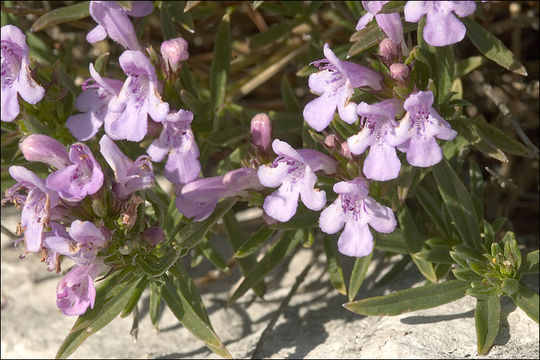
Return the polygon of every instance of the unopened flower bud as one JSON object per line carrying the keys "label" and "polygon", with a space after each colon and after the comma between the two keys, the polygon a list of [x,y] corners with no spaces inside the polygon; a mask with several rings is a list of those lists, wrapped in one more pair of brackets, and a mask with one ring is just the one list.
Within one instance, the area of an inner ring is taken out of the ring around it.
{"label": "unopened flower bud", "polygon": [[379,45],[379,49],[380,55],[384,58],[389,61],[394,61],[398,59],[401,54],[401,49],[400,45],[396,43],[392,40],[389,38],[385,38]]}
{"label": "unopened flower bud", "polygon": [[336,144],[336,142],[337,140],[335,135],[331,134],[326,137],[324,142],[327,147],[333,148]]}
{"label": "unopened flower bud", "polygon": [[154,247],[165,240],[165,238],[163,230],[159,226],[156,226],[148,228],[142,233],[142,237],[146,243],[148,243],[150,246]]}
{"label": "unopened flower bud", "polygon": [[254,116],[251,121],[251,129],[252,141],[254,145],[263,149],[267,150],[270,145],[272,127],[270,118],[265,113],[261,113]]}
{"label": "unopened flower bud", "polygon": [[409,69],[407,65],[400,63],[395,63],[390,66],[391,77],[395,80],[399,82],[406,82],[409,76]]}
{"label": "unopened flower bud", "polygon": [[352,157],[349,148],[348,144],[346,141],[341,144],[341,150],[342,154],[345,158],[352,159]]}
{"label": "unopened flower bud", "polygon": [[161,45],[161,53],[165,61],[169,63],[170,66],[173,71],[177,71],[179,67],[180,62],[187,60],[189,57],[188,49],[188,45],[187,41],[180,37],[165,41]]}
{"label": "unopened flower bud", "polygon": [[20,148],[26,160],[33,161],[42,162],[55,167],[58,169],[62,169],[72,164],[69,158],[66,148],[57,140],[46,135],[36,134],[32,134],[23,140],[19,145]]}

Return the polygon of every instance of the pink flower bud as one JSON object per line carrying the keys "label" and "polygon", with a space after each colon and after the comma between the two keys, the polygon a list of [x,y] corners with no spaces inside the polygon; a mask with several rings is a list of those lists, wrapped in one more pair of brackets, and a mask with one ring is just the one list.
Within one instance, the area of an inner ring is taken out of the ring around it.
{"label": "pink flower bud", "polygon": [[333,148],[336,144],[336,142],[337,140],[335,135],[331,134],[326,137],[324,142],[327,147]]}
{"label": "pink flower bud", "polygon": [[389,38],[385,38],[379,45],[379,49],[380,55],[384,58],[389,61],[394,61],[398,59],[401,54],[401,48],[399,45]]}
{"label": "pink flower bud", "polygon": [[189,59],[188,46],[187,41],[180,37],[169,40],[165,41],[161,44],[161,53],[165,61],[168,62],[172,70],[176,71],[179,67],[180,62]]}
{"label": "pink flower bud", "polygon": [[26,160],[34,162],[35,161],[42,162],[55,167],[58,169],[62,169],[72,164],[69,158],[66,148],[57,140],[46,135],[36,134],[32,134],[23,140],[19,145],[20,148]]}
{"label": "pink flower bud", "polygon": [[269,148],[271,137],[272,126],[270,118],[265,113],[261,113],[254,116],[251,121],[251,128],[252,140],[254,145],[263,149],[266,150]]}
{"label": "pink flower bud", "polygon": [[390,66],[391,77],[395,80],[401,82],[406,82],[409,76],[409,69],[407,65],[400,63],[395,63]]}
{"label": "pink flower bud", "polygon": [[341,144],[341,150],[342,154],[345,158],[352,159],[352,157],[349,148],[348,144],[346,141]]}

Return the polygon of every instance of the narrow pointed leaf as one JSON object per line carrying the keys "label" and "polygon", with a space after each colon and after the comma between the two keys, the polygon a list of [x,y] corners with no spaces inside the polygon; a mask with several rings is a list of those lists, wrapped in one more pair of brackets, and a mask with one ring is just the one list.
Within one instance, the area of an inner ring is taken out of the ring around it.
{"label": "narrow pointed leaf", "polygon": [[468,246],[474,248],[479,246],[480,238],[480,232],[477,215],[470,195],[461,180],[445,159],[440,163],[433,167],[433,173],[438,187],[444,203],[451,217],[455,223],[456,228],[462,239]]}
{"label": "narrow pointed leaf", "polygon": [[399,254],[409,254],[409,250],[405,241],[404,236],[400,229],[396,229],[393,233],[389,234],[375,233],[374,235],[376,239],[374,246],[377,250],[386,251]]}
{"label": "narrow pointed leaf", "polygon": [[[218,110],[222,105],[225,99],[225,95],[227,76],[230,69],[231,49],[230,18],[229,13],[225,13],[218,28],[213,53],[213,59],[210,71],[211,111],[211,116],[215,117]],[[219,130],[216,127],[216,122],[214,122],[214,130]]]}
{"label": "narrow pointed leaf", "polygon": [[226,261],[213,245],[208,239],[207,237],[204,237],[202,241],[199,243],[199,247],[203,255],[218,268],[223,272],[228,275],[230,275],[230,270],[227,265]]}
{"label": "narrow pointed leaf", "polygon": [[455,263],[449,254],[449,249],[434,248],[436,249],[423,250],[419,252],[412,254],[413,258],[439,264],[451,264]]}
{"label": "narrow pointed leaf", "polygon": [[[413,219],[410,213],[406,207],[402,207],[398,212],[398,219],[409,253],[412,254],[421,251],[424,246],[425,240],[425,236],[419,232]],[[433,265],[428,261],[417,258],[413,256],[412,259],[418,269],[430,282],[437,282],[437,277],[435,273]]]}
{"label": "narrow pointed leaf", "polygon": [[478,50],[486,57],[503,67],[515,73],[523,76],[527,76],[527,72],[525,68],[508,48],[494,35],[482,26],[469,18],[462,18],[461,20],[467,28],[467,36]]}
{"label": "narrow pointed leaf", "polygon": [[388,295],[373,297],[343,304],[345,308],[353,312],[363,315],[376,315],[380,316],[393,315],[398,315],[403,313],[436,307],[456,300],[462,298],[470,284],[457,280],[452,280],[441,283],[424,285],[420,287],[397,291]]}
{"label": "narrow pointed leaf", "polygon": [[343,274],[343,271],[339,262],[339,257],[336,245],[335,239],[329,236],[323,236],[323,242],[324,248],[327,260],[327,269],[330,279],[330,281],[336,290],[341,294],[346,295],[347,291]]}
{"label": "narrow pointed leaf", "polygon": [[265,275],[282,261],[286,257],[292,253],[297,246],[303,239],[303,232],[300,230],[296,231],[286,231],[281,237],[268,251],[265,255],[244,278],[234,290],[227,303],[231,304],[244,294],[254,285],[262,279]]}
{"label": "narrow pointed leaf", "polygon": [[235,252],[234,257],[239,258],[243,258],[252,254],[260,248],[262,244],[266,242],[275,232],[275,230],[271,229],[264,225],[263,227],[242,244],[239,249]]}
{"label": "narrow pointed leaf", "polygon": [[138,303],[144,290],[145,290],[148,284],[148,280],[146,278],[142,278],[137,284],[128,302],[122,312],[120,316],[122,318],[126,317],[130,314],[131,314],[133,310]]}
{"label": "narrow pointed leaf", "polygon": [[82,19],[90,15],[89,11],[89,7],[90,1],[85,1],[78,3],[59,8],[53,10],[48,12],[37,19],[33,24],[31,30],[35,32],[45,29],[45,28],[63,23]]}
{"label": "narrow pointed leaf", "polygon": [[448,225],[444,220],[441,210],[442,201],[439,195],[429,190],[422,184],[417,186],[415,190],[416,198],[427,214],[445,235],[448,237],[450,236],[450,230]]}
{"label": "narrow pointed leaf", "polygon": [[369,255],[356,259],[351,275],[349,283],[348,295],[349,301],[353,301],[361,286],[364,280],[372,258],[374,250]]}
{"label": "narrow pointed leaf", "polygon": [[[228,212],[223,218],[223,222],[227,235],[229,241],[234,252],[237,251],[245,240],[247,238],[241,226],[237,220],[234,213]],[[244,276],[250,272],[257,262],[254,254],[252,254],[237,260],[241,272]],[[253,286],[253,289],[257,295],[262,297],[265,292],[265,284],[263,279],[260,282]]]}
{"label": "narrow pointed leaf", "polygon": [[150,284],[149,312],[150,319],[156,330],[159,330],[158,324],[161,307],[161,285],[156,281],[152,281]]}
{"label": "narrow pointed leaf", "polygon": [[501,308],[499,296],[493,296],[483,300],[478,299],[475,311],[475,321],[477,340],[478,354],[483,355],[488,354],[489,351],[499,331],[500,321],[500,310]]}
{"label": "narrow pointed leaf", "polygon": [[182,325],[194,335],[203,341],[211,351],[224,358],[233,358],[213,330],[211,326],[203,319],[199,315],[192,304],[186,299],[178,288],[176,283],[169,277],[164,275],[165,284],[162,288],[162,296],[165,301],[173,313],[178,319]]}

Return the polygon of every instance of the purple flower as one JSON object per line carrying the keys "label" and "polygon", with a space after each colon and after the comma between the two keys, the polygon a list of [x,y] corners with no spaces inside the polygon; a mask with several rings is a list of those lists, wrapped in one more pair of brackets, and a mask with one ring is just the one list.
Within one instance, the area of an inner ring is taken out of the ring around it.
{"label": "purple flower", "polygon": [[96,262],[97,251],[104,248],[108,245],[110,236],[109,232],[105,229],[98,229],[92,222],[75,220],[71,225],[68,233],[63,226],[55,223],[50,223],[53,231],[45,234],[43,243],[44,247],[57,254],[63,255],[72,259],[76,264],[85,266]]}
{"label": "purple flower", "polygon": [[320,96],[307,104],[304,109],[303,114],[304,118],[309,125],[317,131],[321,131],[327,127],[332,120],[337,106],[339,115],[341,119],[349,124],[355,122],[358,118],[356,112],[356,104],[349,101],[353,94],[353,88],[362,87],[369,87],[375,90],[382,90],[381,84],[382,76],[376,72],[362,66],[350,62],[342,61],[332,52],[326,43],[324,49],[325,58],[312,63],[319,68],[319,72],[310,75],[309,80],[309,86],[312,91]]}
{"label": "purple flower", "polygon": [[46,135],[38,134],[32,134],[25,138],[19,145],[19,147],[23,154],[26,160],[46,163],[58,169],[61,169],[71,165],[68,153],[65,147],[57,140]]}
{"label": "purple flower", "polygon": [[94,69],[93,64],[89,65],[91,78],[82,83],[82,93],[76,98],[76,106],[82,113],[70,116],[66,121],[66,125],[73,136],[80,141],[86,141],[93,137],[105,121],[108,124],[118,117],[120,113],[115,113],[108,110],[108,104],[112,97],[119,95],[123,83],[119,80],[106,78],[102,78]]}
{"label": "purple flower", "polygon": [[65,315],[72,316],[80,315],[84,314],[89,306],[93,308],[95,301],[96,292],[93,281],[96,276],[102,271],[105,266],[101,264],[94,263],[86,266],[81,265],[77,265],[71,269],[65,277],[61,279],[57,286],[57,306]]}
{"label": "purple flower", "polygon": [[209,217],[220,199],[240,195],[245,191],[250,189],[259,190],[263,188],[259,182],[256,171],[250,168],[241,168],[229,172],[225,175],[206,178],[196,180],[185,185],[176,185],[176,205],[179,211],[187,217],[191,218],[195,221],[202,221]]}
{"label": "purple flower", "polygon": [[167,40],[161,44],[160,51],[166,64],[168,64],[173,71],[177,71],[181,64],[181,62],[186,60],[189,58],[188,45],[187,41],[181,37]]}
{"label": "purple flower", "polygon": [[334,160],[317,151],[309,149],[295,150],[285,142],[275,139],[272,144],[272,148],[278,156],[271,165],[264,165],[259,168],[257,174],[261,184],[267,187],[280,187],[277,191],[266,197],[263,207],[266,214],[281,222],[285,222],[291,219],[296,213],[299,195],[307,208],[318,211],[326,204],[326,192],[314,188],[317,181],[315,172],[321,170],[328,174],[336,173],[336,164]]}
{"label": "purple flower", "polygon": [[105,134],[100,141],[100,149],[101,153],[114,172],[115,178],[115,183],[113,186],[113,190],[119,199],[126,199],[132,193],[139,190],[147,189],[153,186],[154,182],[154,177],[152,164],[148,156],[144,155],[140,156],[134,161],[125,156],[115,143]]}
{"label": "purple flower", "polygon": [[[45,185],[45,181],[32,172],[21,166],[12,166],[8,169],[10,174],[18,183],[6,190],[5,197],[2,202],[12,201],[18,207],[22,205],[23,209],[21,215],[21,227],[24,232],[24,238],[27,252],[36,252],[40,250],[42,243],[44,225],[48,225],[51,216],[51,212],[53,208],[59,204],[60,200],[56,192],[49,190]],[[25,188],[29,192],[25,195],[19,192]]]}
{"label": "purple flower", "polygon": [[356,30],[358,31],[362,29],[375,18],[378,25],[387,37],[391,39],[396,44],[401,45],[401,48],[404,55],[408,54],[408,50],[405,44],[401,19],[399,13],[387,13],[389,14],[379,13],[384,5],[390,1],[362,1],[363,6],[367,13],[360,18],[356,26]]}
{"label": "purple flower", "polygon": [[158,81],[156,75],[155,70],[150,61],[142,52],[127,50],[119,57],[120,66],[128,77],[124,83],[119,94],[111,99],[108,107],[109,111],[121,114],[109,124],[105,122],[105,131],[113,140],[126,139],[132,141],[141,141],[147,133],[147,114],[155,121],[160,122],[166,121],[169,110],[169,104],[162,101],[158,91]]}
{"label": "purple flower", "polygon": [[336,183],[333,188],[335,192],[339,195],[337,199],[321,213],[319,223],[321,230],[326,233],[333,234],[345,227],[338,240],[338,248],[341,253],[348,256],[361,257],[368,255],[373,250],[373,239],[368,224],[377,231],[383,233],[392,233],[396,226],[396,219],[391,209],[378,203],[372,198],[368,196],[368,183],[363,179],[358,177],[351,181],[344,181]]}
{"label": "purple flower", "polygon": [[267,151],[268,147],[269,149],[271,139],[272,125],[271,121],[267,114],[261,113],[254,116],[251,121],[251,132],[253,145]]}
{"label": "purple flower", "polygon": [[476,10],[476,5],[474,1],[408,1],[404,8],[405,20],[409,22],[418,22],[426,13],[426,24],[423,31],[423,36],[426,42],[432,46],[444,46],[456,43],[460,41],[464,38],[466,31],[465,26],[454,16],[453,12],[459,16],[464,17],[472,14]]}
{"label": "purple flower", "polygon": [[411,165],[421,167],[428,167],[436,164],[441,161],[443,156],[442,151],[435,139],[452,140],[458,134],[451,127],[435,110],[432,106],[434,99],[432,91],[421,91],[411,95],[404,101],[404,108],[408,111],[396,129],[396,141],[401,144],[397,148],[401,151],[407,153],[406,159]]}
{"label": "purple flower", "polygon": [[108,36],[116,42],[131,50],[142,50],[136,36],[134,28],[127,15],[135,17],[142,17],[151,13],[153,9],[153,2],[149,1],[136,1],[132,2],[132,10],[128,11],[117,3],[112,1],[91,1],[89,8],[90,15],[98,24],[95,28],[88,33],[86,38],[88,42],[93,43],[103,40]]}
{"label": "purple flower", "polygon": [[193,119],[193,115],[190,111],[180,110],[178,112],[169,114],[158,139],[153,141],[151,145],[148,147],[147,151],[153,162],[161,162],[168,154],[168,158],[164,170],[165,177],[173,184],[184,184],[193,181],[198,175],[201,169],[201,166],[198,160],[199,156],[199,151],[192,131],[190,125]]}
{"label": "purple flower", "polygon": [[363,128],[358,134],[351,137],[347,140],[349,151],[353,154],[358,155],[363,153],[369,147],[369,153],[364,162],[363,171],[367,178],[380,181],[384,181],[396,178],[399,173],[401,165],[400,161],[396,153],[395,146],[398,145],[395,135],[395,128],[398,124],[395,118],[397,107],[400,105],[398,101],[392,99],[383,101],[377,104],[369,105],[364,102],[360,103],[357,108],[358,113],[362,118]]}
{"label": "purple flower", "polygon": [[69,201],[80,201],[87,195],[91,195],[97,192],[101,188],[104,179],[102,171],[99,165],[87,145],[80,143],[75,143],[70,147],[69,158],[72,164],[64,168],[58,170],[49,175],[46,181],[47,188],[57,191],[62,198]]}
{"label": "purple flower", "polygon": [[18,27],[11,25],[6,25],[1,28],[1,121],[11,122],[16,118],[20,111],[17,96],[18,92],[24,100],[31,104],[35,104],[43,98],[45,90],[32,79],[29,67],[29,50],[26,41],[26,37]]}

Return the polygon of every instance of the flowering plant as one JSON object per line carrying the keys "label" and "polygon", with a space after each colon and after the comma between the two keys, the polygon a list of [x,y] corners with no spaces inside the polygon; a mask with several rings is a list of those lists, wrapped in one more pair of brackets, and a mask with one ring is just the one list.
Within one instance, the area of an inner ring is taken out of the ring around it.
{"label": "flowering plant", "polygon": [[[2,160],[4,196],[2,202],[23,209],[13,241],[28,253],[40,252],[48,270],[65,275],[58,282],[56,302],[63,315],[79,316],[56,356],[69,357],[85,339],[119,316],[135,315],[144,290],[150,289],[150,319],[157,329],[162,299],[184,326],[222,358],[232,356],[214,331],[185,259],[203,256],[225,275],[235,263],[243,276],[228,298],[231,304],[251,289],[261,298],[265,292],[265,275],[302,246],[326,252],[328,276],[336,290],[348,297],[344,308],[361,315],[391,315],[439,306],[466,296],[477,298],[475,318],[479,354],[488,353],[499,330],[500,297],[506,295],[538,323],[538,296],[521,281],[524,274],[538,273],[538,249],[522,254],[512,224],[485,209],[486,180],[478,163],[490,158],[505,163],[526,158],[538,160],[538,149],[515,122],[519,141],[485,120],[470,114],[464,79],[489,60],[518,76],[528,76],[524,66],[505,45],[477,21],[476,14],[485,4],[471,1],[455,2],[370,1],[334,3],[308,2],[253,2],[235,3],[93,1],[59,6],[39,16],[27,33],[28,20],[13,16],[15,8],[7,5],[2,17]],[[385,296],[356,300],[375,252],[411,260],[426,279],[426,286],[397,291]],[[91,52],[84,67],[72,66],[74,40],[50,50],[45,29],[60,28],[83,24],[90,31],[76,35]],[[268,83],[288,67],[297,77],[282,75],[279,105],[260,102]],[[236,41],[234,18],[247,13],[258,29],[244,42]],[[209,234],[222,228],[233,255],[229,262]],[[455,55],[466,36],[480,54],[462,59]],[[239,222],[236,215],[248,208],[255,214],[257,230]],[[356,258],[347,287],[340,262],[345,257]],[[204,44],[204,23],[216,23],[210,44]],[[270,28],[264,17],[275,22]]]}

